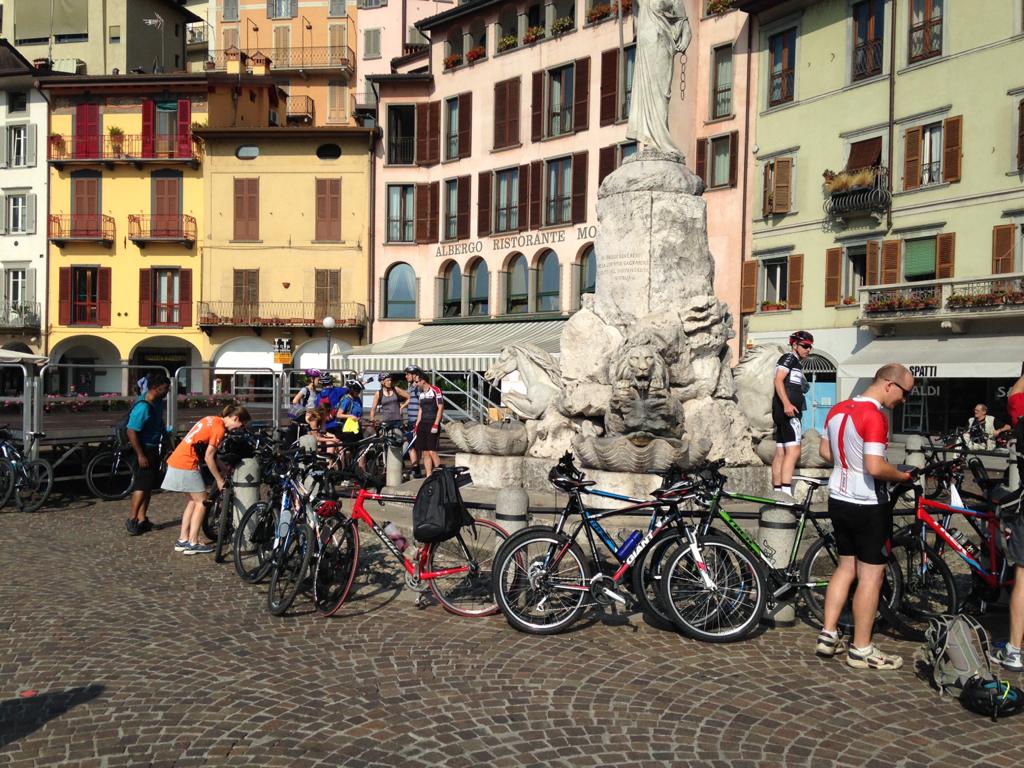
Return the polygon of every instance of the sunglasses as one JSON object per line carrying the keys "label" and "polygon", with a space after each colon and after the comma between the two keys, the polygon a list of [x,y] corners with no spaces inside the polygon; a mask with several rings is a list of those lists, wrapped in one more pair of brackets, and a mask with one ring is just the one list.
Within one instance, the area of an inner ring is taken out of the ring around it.
{"label": "sunglasses", "polygon": [[809,343],[799,343],[796,345],[804,349],[811,350],[813,347],[813,345]]}
{"label": "sunglasses", "polygon": [[897,382],[893,380],[886,380],[887,382],[896,386],[903,394],[905,398],[909,397],[912,393],[912,389],[905,388]]}

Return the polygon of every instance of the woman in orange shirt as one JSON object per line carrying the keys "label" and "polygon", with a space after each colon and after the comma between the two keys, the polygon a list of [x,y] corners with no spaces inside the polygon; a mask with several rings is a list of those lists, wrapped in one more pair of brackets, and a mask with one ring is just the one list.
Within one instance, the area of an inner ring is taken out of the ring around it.
{"label": "woman in orange shirt", "polygon": [[175,551],[188,555],[211,553],[213,549],[208,542],[199,542],[199,535],[206,509],[207,489],[200,470],[200,458],[195,449],[201,445],[207,445],[202,459],[216,481],[218,488],[223,488],[225,482],[216,461],[216,450],[227,432],[240,429],[252,419],[246,408],[239,405],[229,405],[223,409],[221,416],[207,416],[196,423],[177,446],[167,461],[167,469],[162,486],[164,490],[187,493],[189,497],[183,516],[179,538],[175,543]]}

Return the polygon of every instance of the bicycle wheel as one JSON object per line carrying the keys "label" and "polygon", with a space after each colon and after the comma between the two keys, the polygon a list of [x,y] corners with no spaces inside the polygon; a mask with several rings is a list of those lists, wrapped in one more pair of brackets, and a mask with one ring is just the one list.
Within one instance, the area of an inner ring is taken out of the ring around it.
{"label": "bicycle wheel", "polygon": [[[692,638],[712,642],[729,642],[742,639],[756,626],[764,613],[766,602],[765,576],[747,551],[723,536],[709,535],[697,543],[704,565],[697,563],[690,548],[681,548],[668,560],[662,572],[662,604],[681,632]],[[704,574],[711,580],[710,586],[704,582]]]}
{"label": "bicycle wheel", "polygon": [[272,554],[277,515],[269,503],[261,501],[250,506],[243,515],[233,537],[233,556],[236,572],[243,581],[254,583],[264,579],[272,564]]}
{"label": "bicycle wheel", "polygon": [[[545,527],[532,527],[521,530],[507,539],[496,556],[492,581],[493,593],[499,607],[511,626],[520,631],[532,634],[552,634],[560,632],[574,622],[584,608],[589,596],[590,566],[580,547],[574,543],[568,544],[567,536],[555,534],[553,529]],[[558,562],[552,565],[548,562],[562,548],[566,548]]]}
{"label": "bicycle wheel", "polygon": [[0,508],[4,507],[10,501],[14,488],[14,470],[12,464],[6,459],[0,457]]}
{"label": "bicycle wheel", "polygon": [[900,571],[901,579],[901,591],[890,620],[894,628],[909,639],[922,640],[929,620],[935,616],[958,613],[959,603],[953,575],[948,566],[930,547],[924,545],[915,537],[900,538],[893,543],[891,555]]}
{"label": "bicycle wheel", "polygon": [[465,527],[452,539],[431,545],[427,563],[427,570],[433,572],[449,569],[467,569],[461,572],[433,578],[428,582],[433,595],[448,611],[459,616],[472,617],[492,615],[498,611],[492,587],[492,572],[495,556],[509,535],[501,526],[489,520],[477,519],[474,528]]}
{"label": "bicycle wheel", "polygon": [[222,506],[220,502],[222,495],[215,490],[207,499],[204,503],[205,510],[201,525],[201,528],[204,536],[208,541],[215,542],[217,537],[220,515],[222,511]]}
{"label": "bicycle wheel", "polygon": [[313,533],[308,525],[297,525],[275,554],[268,593],[268,609],[272,615],[281,616],[288,610],[301,588],[309,568],[313,547]]}
{"label": "bicycle wheel", "polygon": [[86,484],[93,495],[98,498],[110,501],[126,498],[131,492],[133,484],[133,474],[130,460],[130,452],[126,450],[107,449],[95,454],[87,465],[85,475]]}
{"label": "bicycle wheel", "polygon": [[217,518],[214,559],[216,563],[224,562],[223,551],[224,544],[233,539],[234,527],[233,522],[234,494],[229,485],[221,492]]}
{"label": "bicycle wheel", "polygon": [[359,540],[356,524],[351,519],[339,517],[326,522],[325,528],[321,533],[321,546],[314,568],[313,602],[317,610],[324,616],[331,616],[339,610],[346,600],[350,592],[358,566],[359,552]]}
{"label": "bicycle wheel", "polygon": [[665,628],[671,627],[674,623],[661,602],[661,588],[662,572],[668,555],[673,554],[676,546],[685,541],[683,534],[676,528],[664,530],[637,559],[632,566],[632,592],[641,604],[644,614],[658,625]]}
{"label": "bicycle wheel", "polygon": [[53,487],[53,469],[49,462],[43,459],[37,459],[24,462],[14,470],[14,486],[15,500],[18,507],[22,512],[33,512],[39,510],[46,502]]}

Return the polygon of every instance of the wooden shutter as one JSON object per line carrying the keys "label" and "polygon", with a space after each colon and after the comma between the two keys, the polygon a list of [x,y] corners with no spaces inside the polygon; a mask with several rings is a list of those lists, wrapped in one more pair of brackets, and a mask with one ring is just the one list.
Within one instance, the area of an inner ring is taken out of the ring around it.
{"label": "wooden shutter", "polygon": [[1018,126],[1017,149],[1017,166],[1018,170],[1024,170],[1024,98],[1018,103]]}
{"label": "wooden shutter", "polygon": [[233,237],[234,240],[242,240],[246,239],[247,231],[247,224],[246,215],[247,207],[245,179],[240,179],[236,178],[234,181],[234,199],[233,214],[234,218]]}
{"label": "wooden shutter", "polygon": [[457,178],[457,197],[458,209],[456,222],[457,224],[457,238],[460,240],[465,240],[470,238],[471,183],[471,176],[466,175]]}
{"label": "wooden shutter", "polygon": [[891,284],[900,282],[901,270],[900,260],[901,252],[901,241],[897,240],[886,240],[882,242],[880,264],[880,284]]}
{"label": "wooden shutter", "polygon": [[154,157],[155,114],[155,102],[149,99],[145,99],[142,104],[142,156],[147,158]]}
{"label": "wooden shutter", "polygon": [[441,126],[441,101],[435,101],[430,103],[429,107],[428,144],[427,151],[429,164],[437,164],[440,160]]}
{"label": "wooden shutter", "polygon": [[153,294],[152,269],[139,269],[139,323],[140,327],[148,327],[153,325]]}
{"label": "wooden shutter", "polygon": [[429,243],[430,231],[430,183],[421,183],[415,185],[415,239],[417,243]]}
{"label": "wooden shutter", "polygon": [[259,240],[259,178],[234,179],[235,198],[234,205],[234,240]]}
{"label": "wooden shutter", "polygon": [[963,141],[962,124],[963,120],[962,116],[954,116],[944,120],[943,131],[943,182],[959,182],[961,178],[962,152],[962,145]]}
{"label": "wooden shutter", "polygon": [[75,109],[74,130],[74,157],[94,158],[98,156],[101,145],[102,138],[100,134],[99,119],[99,104],[78,104]]}
{"label": "wooden shutter", "polygon": [[192,269],[181,269],[179,272],[179,313],[180,325],[183,327],[192,327]]}
{"label": "wooden shutter", "polygon": [[520,78],[518,77],[509,81],[507,93],[507,125],[506,134],[507,142],[506,146],[516,145],[520,143]]}
{"label": "wooden shutter", "polygon": [[904,155],[903,190],[917,189],[920,185],[921,179],[921,151],[922,131],[921,126],[907,129],[904,139]]}
{"label": "wooden shutter", "polygon": [[483,237],[489,235],[491,231],[491,203],[492,181],[492,173],[489,171],[479,173],[478,178],[478,212],[477,237]]}
{"label": "wooden shutter", "polygon": [[778,158],[774,161],[773,178],[773,194],[772,213],[788,213],[792,208],[792,168],[793,162],[792,158]]}
{"label": "wooden shutter", "polygon": [[599,117],[599,122],[601,126],[613,124],[617,118],[618,86],[619,62],[618,49],[611,49],[603,52],[601,59],[601,75]]}
{"label": "wooden shutter", "polygon": [[590,79],[590,56],[576,60],[574,71],[574,95],[573,118],[573,130],[577,132],[588,130],[589,125],[589,101]]}
{"label": "wooden shutter", "polygon": [[71,324],[72,271],[70,267],[59,267],[59,273],[58,304],[59,308],[58,315],[58,321],[60,325],[67,326]]}
{"label": "wooden shutter", "polygon": [[803,262],[804,258],[802,254],[791,254],[788,259],[788,277],[787,308],[792,309],[800,309],[802,305],[803,275]]}
{"label": "wooden shutter", "polygon": [[699,138],[696,145],[695,170],[696,175],[706,184],[706,173],[707,147],[708,143],[706,138]]}
{"label": "wooden shutter", "polygon": [[616,152],[616,145],[612,145],[603,147],[599,150],[599,186],[607,176],[615,170]]}
{"label": "wooden shutter", "polygon": [[739,136],[738,131],[731,131],[729,139],[729,183],[730,187],[736,187],[738,183],[739,140]]}
{"label": "wooden shutter", "polygon": [[767,217],[771,211],[770,201],[772,192],[771,181],[771,176],[772,168],[770,162],[766,162],[763,167],[762,211],[762,216]]}
{"label": "wooden shutter", "polygon": [[531,179],[531,164],[524,164],[519,167],[518,190],[518,231],[524,231],[529,229],[530,221],[530,201]]}
{"label": "wooden shutter", "polygon": [[[472,93],[465,93],[458,96],[458,158],[468,158],[471,154],[472,130]],[[460,197],[460,207],[462,204]]]}
{"label": "wooden shutter", "polygon": [[824,303],[826,307],[836,306],[840,303],[842,287],[841,283],[843,254],[843,248],[831,248],[826,250],[825,265],[825,294]]}
{"label": "wooden shutter", "polygon": [[112,270],[108,267],[99,267],[97,270],[97,307],[98,325],[103,326],[109,326],[111,323],[111,276]]}
{"label": "wooden shutter", "polygon": [[191,102],[187,99],[178,100],[177,119],[177,157],[182,158],[188,158],[192,156],[191,122]]}
{"label": "wooden shutter", "polygon": [[440,197],[440,182],[434,182],[429,184],[429,201],[430,207],[429,211],[428,242],[435,243],[439,241],[440,226],[440,209],[439,205]]}
{"label": "wooden shutter", "polygon": [[955,267],[955,233],[944,233],[937,236],[936,241],[936,279],[948,279],[954,277]]}
{"label": "wooden shutter", "polygon": [[757,282],[759,267],[759,262],[755,261],[747,261],[742,264],[741,289],[741,313],[751,313],[756,311],[757,305]]}
{"label": "wooden shutter", "polygon": [[992,239],[992,274],[1001,274],[1013,272],[1015,263],[1015,236],[1016,224],[998,225],[993,228]]}
{"label": "wooden shutter", "polygon": [[417,103],[415,109],[416,131],[416,162],[420,165],[429,165],[428,148],[429,116],[429,103]]}
{"label": "wooden shutter", "polygon": [[498,149],[508,145],[508,91],[510,81],[503,81],[495,84],[494,89],[493,139],[493,148]]}
{"label": "wooden shutter", "polygon": [[573,153],[572,159],[571,182],[572,186],[571,199],[571,223],[575,224],[587,222],[587,179],[588,151]]}
{"label": "wooden shutter", "polygon": [[879,241],[873,240],[866,243],[866,268],[865,285],[869,286],[878,285],[880,280],[881,262],[881,245]]}
{"label": "wooden shutter", "polygon": [[537,229],[541,227],[543,223],[542,219],[543,205],[543,190],[544,166],[542,161],[535,161],[530,164],[530,228]]}
{"label": "wooden shutter", "polygon": [[341,241],[341,179],[316,179],[316,216],[315,239],[319,241]]}
{"label": "wooden shutter", "polygon": [[538,142],[543,138],[543,131],[544,85],[545,71],[538,71],[533,73],[532,80],[531,127],[531,141]]}

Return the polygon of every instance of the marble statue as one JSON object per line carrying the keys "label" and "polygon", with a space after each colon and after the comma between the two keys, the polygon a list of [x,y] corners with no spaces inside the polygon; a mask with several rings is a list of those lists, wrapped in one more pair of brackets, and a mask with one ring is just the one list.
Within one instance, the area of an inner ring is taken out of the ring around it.
{"label": "marble statue", "polygon": [[526,453],[528,445],[528,433],[525,425],[517,421],[504,424],[486,424],[453,421],[445,424],[445,430],[452,441],[460,451],[482,455],[511,456],[520,456]]}
{"label": "marble statue", "polygon": [[670,136],[668,125],[668,107],[670,98],[675,55],[686,51],[691,39],[691,32],[683,0],[634,0],[634,11],[637,42],[632,94],[628,121],[627,136],[647,146],[669,153],[682,154]]}
{"label": "marble statue", "polygon": [[558,363],[552,355],[532,344],[513,344],[503,349],[499,357],[484,374],[484,378],[492,382],[497,382],[514,371],[518,371],[521,379],[526,388],[526,393],[512,392],[503,393],[502,400],[516,415],[526,419],[541,419],[548,407],[561,393],[560,381],[561,375]]}

